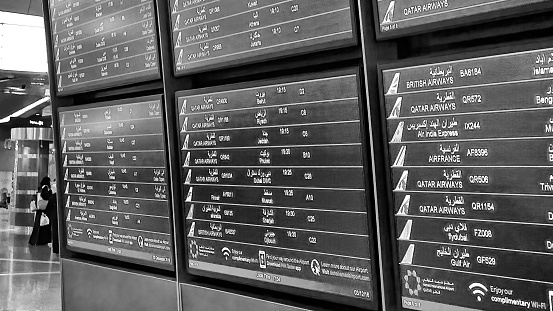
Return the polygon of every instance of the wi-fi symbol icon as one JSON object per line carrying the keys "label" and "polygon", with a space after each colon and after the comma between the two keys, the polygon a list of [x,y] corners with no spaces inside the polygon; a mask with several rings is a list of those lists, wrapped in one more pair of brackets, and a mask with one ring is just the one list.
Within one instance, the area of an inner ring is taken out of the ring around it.
{"label": "wi-fi symbol icon", "polygon": [[472,294],[476,296],[478,302],[481,302],[483,297],[485,296],[488,291],[487,287],[480,283],[479,283],[476,282],[469,285],[469,289],[471,290]]}
{"label": "wi-fi symbol icon", "polygon": [[221,250],[222,253],[225,258],[225,260],[229,260],[228,259],[231,253],[230,249],[227,247],[223,247]]}

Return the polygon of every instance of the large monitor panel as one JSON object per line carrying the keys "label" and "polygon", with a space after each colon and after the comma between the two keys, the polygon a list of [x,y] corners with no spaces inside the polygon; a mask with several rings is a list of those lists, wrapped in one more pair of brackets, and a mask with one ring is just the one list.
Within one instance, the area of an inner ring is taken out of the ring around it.
{"label": "large monitor panel", "polygon": [[156,29],[155,5],[153,0],[136,1],[132,0],[50,0],[50,10],[51,34],[55,66],[56,88],[59,95],[65,95],[146,81],[159,78],[159,59]]}
{"label": "large monitor panel", "polygon": [[360,85],[357,70],[344,71],[264,82],[254,82],[242,85],[182,92],[177,92],[181,145],[181,159],[186,215],[188,262],[188,272],[279,290],[297,293],[307,290],[306,296],[367,307],[376,300],[374,264],[371,259],[374,245],[369,235],[366,185],[367,173],[365,167],[359,89]]}
{"label": "large monitor panel", "polygon": [[235,65],[309,51],[322,50],[354,43],[353,17],[355,13],[349,0],[332,0],[318,1],[314,0],[262,1],[237,0],[233,1],[205,1],[163,0],[170,3],[173,37],[173,46],[174,70],[176,75],[182,75],[194,72]]}
{"label": "large monitor panel", "polygon": [[416,310],[551,310],[553,306],[553,229],[553,48],[474,58],[456,60],[405,67],[387,66],[382,72],[383,90],[395,225],[399,270],[399,280],[403,307]]}
{"label": "large monitor panel", "polygon": [[137,263],[168,270],[174,270],[173,247],[167,185],[168,175],[166,161],[164,132],[161,106],[162,102],[161,95],[59,109],[61,144],[63,187],[59,192],[62,197],[65,233],[65,239],[70,250]]}

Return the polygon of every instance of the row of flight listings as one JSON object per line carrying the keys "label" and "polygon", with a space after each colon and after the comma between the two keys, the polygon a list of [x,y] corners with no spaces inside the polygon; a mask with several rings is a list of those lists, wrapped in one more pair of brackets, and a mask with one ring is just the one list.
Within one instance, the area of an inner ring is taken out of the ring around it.
{"label": "row of flight listings", "polygon": [[[322,2],[313,0],[259,1],[235,1],[227,3],[215,1],[158,0],[167,4],[167,16],[171,21],[171,34],[173,66],[173,74],[180,76],[272,58],[356,44],[356,4],[351,0],[335,0]],[[50,0],[49,16],[51,35],[51,44],[58,96],[69,95],[85,91],[96,90],[160,78],[159,67],[158,25],[155,0],[143,0],[138,3],[130,0]],[[382,39],[437,29],[445,25],[462,23],[466,18],[486,18],[489,14],[508,15],[518,12],[542,11],[551,6],[546,0],[488,0],[454,1],[441,0],[427,1],[419,0],[406,2],[393,0],[374,0],[376,36]]]}

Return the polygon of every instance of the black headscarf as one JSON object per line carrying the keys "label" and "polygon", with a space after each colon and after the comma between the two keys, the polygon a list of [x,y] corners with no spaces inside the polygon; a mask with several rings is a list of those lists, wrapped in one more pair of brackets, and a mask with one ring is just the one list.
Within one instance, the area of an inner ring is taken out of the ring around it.
{"label": "black headscarf", "polygon": [[46,185],[49,189],[50,187],[51,179],[47,176],[43,178],[40,183],[39,189],[40,189],[44,186]]}
{"label": "black headscarf", "polygon": [[38,192],[40,192],[40,197],[41,195],[42,199],[47,200],[49,199],[52,193],[50,189],[51,187],[51,182],[50,178],[46,176],[41,180]]}

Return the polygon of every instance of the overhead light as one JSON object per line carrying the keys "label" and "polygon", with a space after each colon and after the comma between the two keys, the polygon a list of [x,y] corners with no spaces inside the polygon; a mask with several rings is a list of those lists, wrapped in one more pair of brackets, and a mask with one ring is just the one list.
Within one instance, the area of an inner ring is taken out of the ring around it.
{"label": "overhead light", "polygon": [[26,85],[21,85],[20,87],[14,86],[10,86],[5,88],[13,91],[24,91],[26,89]]}
{"label": "overhead light", "polygon": [[19,95],[25,95],[28,93],[19,91],[4,90],[4,94]]}
{"label": "overhead light", "polygon": [[18,117],[31,110],[50,100],[50,97],[45,97],[41,99],[19,110],[4,118],[0,119],[0,123],[6,123],[10,121],[10,118],[14,117]]}
{"label": "overhead light", "polygon": [[19,95],[26,95],[27,93],[24,88],[16,87],[8,87],[4,89],[4,93],[6,94]]}

